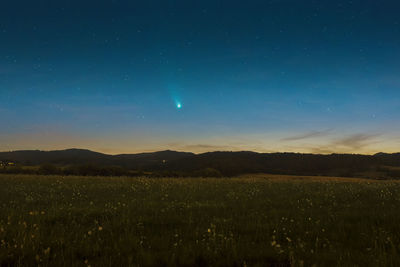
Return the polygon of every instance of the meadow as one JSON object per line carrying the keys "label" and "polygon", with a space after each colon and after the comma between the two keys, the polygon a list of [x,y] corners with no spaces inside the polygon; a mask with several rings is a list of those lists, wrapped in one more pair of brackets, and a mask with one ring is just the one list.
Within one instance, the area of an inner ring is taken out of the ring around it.
{"label": "meadow", "polygon": [[159,178],[93,177],[13,175],[0,175],[0,266],[237,266],[400,266],[400,183],[395,181],[382,181],[345,178],[313,177],[296,177],[273,175],[252,175],[234,178]]}

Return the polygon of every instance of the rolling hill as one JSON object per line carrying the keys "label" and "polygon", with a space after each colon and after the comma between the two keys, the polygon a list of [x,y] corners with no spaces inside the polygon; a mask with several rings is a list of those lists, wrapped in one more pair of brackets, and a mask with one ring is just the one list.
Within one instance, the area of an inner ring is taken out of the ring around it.
{"label": "rolling hill", "polygon": [[265,173],[311,175],[358,176],[366,176],[379,173],[400,178],[400,153],[391,154],[383,153],[372,155],[346,154],[332,154],[328,155],[291,153],[259,153],[247,151],[237,152],[212,152],[197,154],[187,152],[165,151],[146,153],[110,155],[83,149],[66,149],[68,150],[46,151],[32,150],[5,152],[0,152],[0,161],[10,161],[22,166],[34,166],[46,164],[52,164],[58,166],[71,166],[92,165],[105,167],[110,166],[118,167],[128,170],[143,171],[168,174],[177,173],[185,175],[200,174],[207,170],[223,176],[231,176],[246,173]]}

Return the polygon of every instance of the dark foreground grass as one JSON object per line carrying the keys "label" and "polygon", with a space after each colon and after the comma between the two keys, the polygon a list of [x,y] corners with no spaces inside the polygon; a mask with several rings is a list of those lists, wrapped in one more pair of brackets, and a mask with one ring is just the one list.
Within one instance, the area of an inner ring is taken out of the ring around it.
{"label": "dark foreground grass", "polygon": [[10,176],[4,175],[0,178],[0,266],[152,266],[303,266],[320,265],[327,266],[400,266],[400,182],[372,182],[357,180],[326,179],[321,181],[315,180],[293,180],[286,177],[270,179],[260,177],[227,179],[163,179],[131,178]]}

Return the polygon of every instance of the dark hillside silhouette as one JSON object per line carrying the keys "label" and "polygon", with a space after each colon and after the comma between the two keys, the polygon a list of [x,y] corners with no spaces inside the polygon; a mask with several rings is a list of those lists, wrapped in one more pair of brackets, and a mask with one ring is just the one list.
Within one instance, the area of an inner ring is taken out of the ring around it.
{"label": "dark hillside silhouette", "polygon": [[3,172],[28,172],[26,166],[40,166],[38,173],[45,174],[57,173],[81,175],[143,175],[166,176],[232,176],[249,173],[262,173],[306,175],[384,178],[400,178],[400,153],[391,154],[379,153],[374,155],[340,154],[321,155],[317,154],[285,153],[259,153],[246,151],[238,152],[211,152],[200,154],[195,154],[186,152],[166,151],[147,153],[131,154],[109,155],[82,149],[68,149],[55,151],[24,151],[0,152],[0,161],[14,162],[15,166],[3,168]]}

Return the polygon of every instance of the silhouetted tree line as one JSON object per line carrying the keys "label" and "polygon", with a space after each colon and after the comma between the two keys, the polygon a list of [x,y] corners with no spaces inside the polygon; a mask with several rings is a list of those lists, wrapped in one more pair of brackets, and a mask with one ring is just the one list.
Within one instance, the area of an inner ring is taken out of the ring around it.
{"label": "silhouetted tree line", "polygon": [[138,170],[131,170],[118,166],[100,166],[93,164],[86,164],[63,167],[52,164],[43,164],[34,169],[30,168],[25,168],[19,165],[0,169],[0,173],[17,174],[49,175],[62,175],[85,176],[132,176],[130,177],[139,176],[162,177],[189,177],[187,176],[196,177],[221,177],[222,175],[219,171],[211,168],[207,168],[191,172],[164,170],[153,171],[153,172]]}
{"label": "silhouetted tree line", "polygon": [[[81,156],[78,150],[68,151],[66,156],[63,151],[51,154],[45,154],[50,152],[30,152],[25,157],[22,151],[17,154],[18,158],[14,155],[14,160],[19,158],[20,162],[16,161],[16,166],[1,168],[0,172],[7,173],[19,173],[48,175],[52,174],[94,176],[141,176],[164,177],[218,177],[235,176],[250,173],[263,173],[297,175],[337,176],[346,177],[387,178],[395,179],[400,178],[400,154],[386,154],[382,153],[371,156],[367,155],[338,154],[324,155],[289,153],[267,153],[263,154],[251,152],[214,152],[195,155],[196,154],[166,151],[162,152],[127,155],[107,156],[103,158],[102,154],[88,151],[83,151]],[[32,162],[33,156],[42,155],[41,164],[26,166],[27,158]],[[74,156],[78,155],[81,163],[80,165]],[[8,158],[14,154],[7,154]]]}

